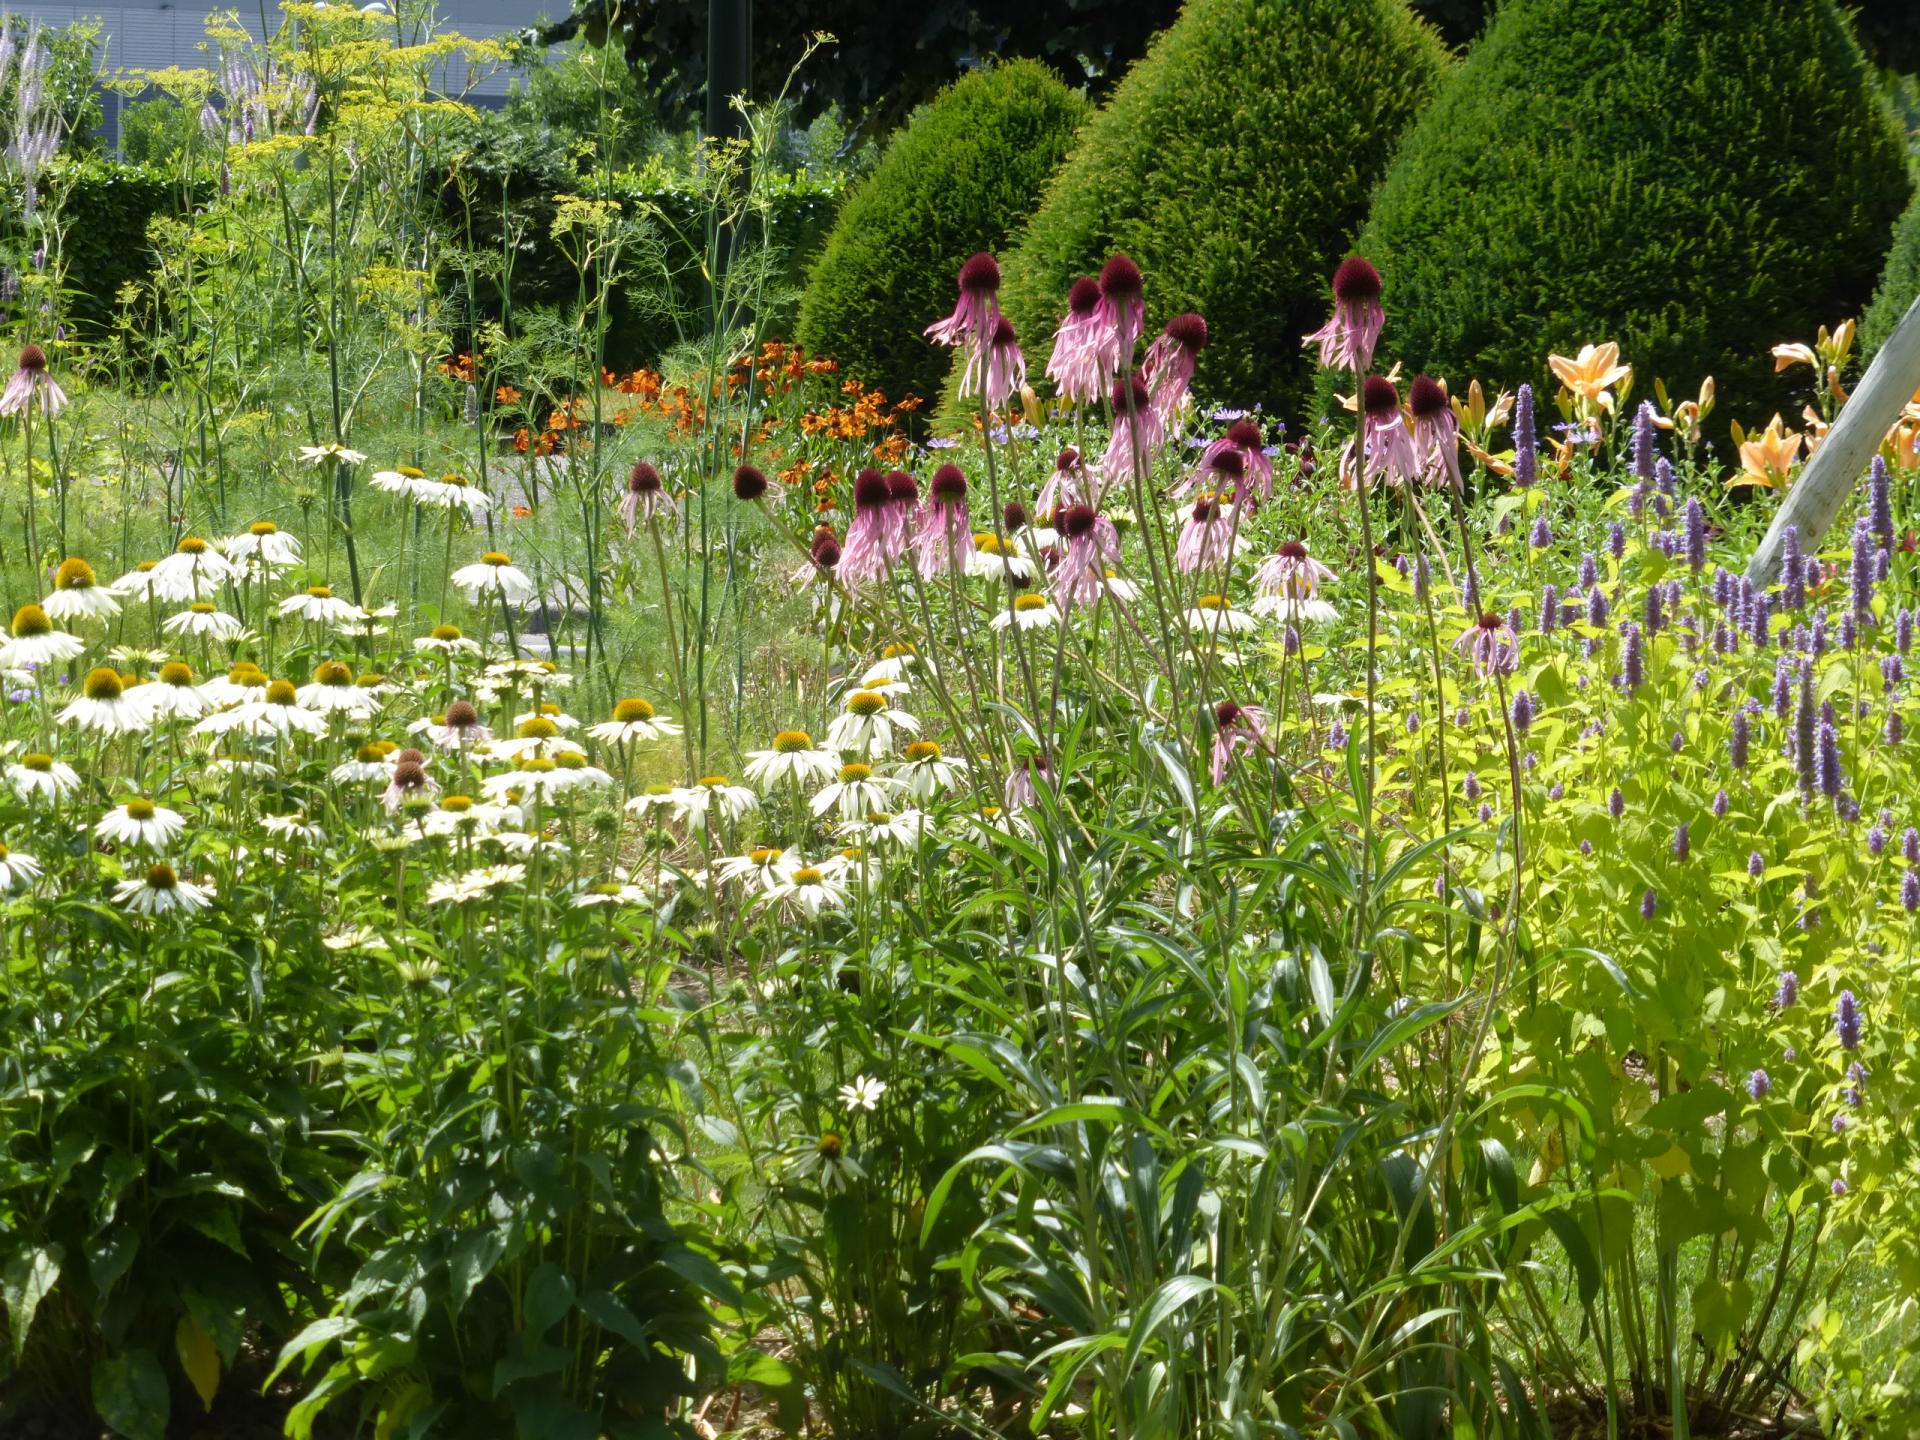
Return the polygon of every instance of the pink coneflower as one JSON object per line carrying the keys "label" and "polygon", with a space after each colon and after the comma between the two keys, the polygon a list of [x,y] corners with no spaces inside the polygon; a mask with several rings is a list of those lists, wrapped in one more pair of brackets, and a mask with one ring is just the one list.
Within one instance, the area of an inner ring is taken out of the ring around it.
{"label": "pink coneflower", "polygon": [[1488,612],[1462,634],[1455,647],[1471,659],[1477,671],[1483,676],[1499,673],[1512,673],[1517,667],[1517,645],[1513,633],[1501,616]]}
{"label": "pink coneflower", "polygon": [[[953,347],[965,346],[976,353],[990,337],[1000,317],[997,296],[1001,280],[1000,270],[993,256],[982,251],[970,257],[960,268],[957,285],[958,296],[955,308],[950,316],[927,327],[924,333],[934,343]],[[970,358],[969,369],[975,363]]]}
{"label": "pink coneflower", "polygon": [[1337,613],[1332,605],[1318,597],[1319,583],[1335,579],[1334,572],[1311,556],[1304,542],[1293,540],[1283,543],[1278,552],[1261,563],[1254,573],[1253,581],[1257,597],[1251,607],[1257,615],[1281,614],[1292,620],[1329,620]]}
{"label": "pink coneflower", "polygon": [[1198,355],[1208,342],[1208,326],[1204,318],[1196,312],[1186,312],[1169,321],[1162,333],[1147,350],[1142,367],[1142,373],[1150,389],[1153,406],[1164,424],[1171,425],[1185,403]]}
{"label": "pink coneflower", "polygon": [[619,513],[627,533],[632,535],[641,519],[651,520],[663,514],[671,516],[676,511],[673,502],[666,492],[662,478],[656,468],[648,462],[639,461],[630,470],[625,491],[619,504]]}
{"label": "pink coneflower", "polygon": [[1176,564],[1181,571],[1190,572],[1224,563],[1232,557],[1238,547],[1230,505],[1224,504],[1216,492],[1205,492],[1196,498],[1176,547]]}
{"label": "pink coneflower", "polygon": [[424,756],[417,750],[407,749],[398,752],[388,785],[380,798],[380,803],[389,814],[397,813],[410,799],[427,800],[441,788],[429,777],[424,766]]}
{"label": "pink coneflower", "polygon": [[1068,446],[1059,451],[1054,470],[1037,497],[1036,508],[1043,515],[1054,514],[1066,506],[1076,504],[1097,504],[1099,498],[1093,476],[1089,472],[1078,447]]}
{"label": "pink coneflower", "polygon": [[68,403],[67,396],[47,372],[47,356],[38,345],[28,344],[20,352],[17,369],[0,395],[0,415],[17,416],[26,410],[37,394],[40,398],[43,413],[49,417],[58,414]]}
{"label": "pink coneflower", "polygon": [[1383,474],[1389,484],[1398,484],[1417,478],[1419,467],[1412,440],[1401,409],[1397,387],[1384,377],[1369,376],[1364,383],[1362,397],[1364,421],[1366,478],[1370,482]]}
{"label": "pink coneflower", "polygon": [[1090,603],[1097,599],[1105,583],[1108,563],[1119,559],[1120,553],[1119,536],[1111,521],[1098,513],[1092,505],[1081,503],[1062,506],[1056,517],[1057,528],[1065,543],[1064,552],[1051,577],[1052,593],[1064,611],[1075,604]]}
{"label": "pink coneflower", "polygon": [[1163,421],[1152,406],[1149,392],[1142,378],[1136,374],[1116,384],[1111,397],[1114,415],[1113,431],[1102,460],[1102,472],[1108,481],[1126,481],[1136,477],[1144,479],[1165,437]]}
{"label": "pink coneflower", "polygon": [[[1173,493],[1176,498],[1199,488],[1230,488],[1232,503],[1259,503],[1271,498],[1274,484],[1272,458],[1266,454],[1264,437],[1257,421],[1245,417],[1232,423],[1224,436],[1210,443],[1203,452],[1196,468],[1187,475]],[[1240,461],[1239,476],[1229,481],[1209,477],[1233,474],[1230,466],[1223,471],[1220,462],[1230,454]]]}
{"label": "pink coneflower", "polygon": [[1045,370],[1061,397],[1076,404],[1094,404],[1107,390],[1117,364],[1108,331],[1100,324],[1097,313],[1101,298],[1100,284],[1089,276],[1075,280],[1069,291],[1068,313],[1056,333],[1054,346]]}
{"label": "pink coneflower", "polygon": [[1259,751],[1265,749],[1264,712],[1254,707],[1243,706],[1231,701],[1220,701],[1214,707],[1215,733],[1211,751],[1211,773],[1213,784],[1220,785],[1238,754],[1249,751]]}
{"label": "pink coneflower", "polygon": [[958,392],[961,399],[969,396],[982,389],[989,408],[999,408],[1026,384],[1026,362],[1018,344],[1014,325],[1003,316],[997,316],[990,331],[988,343],[970,353]]}
{"label": "pink coneflower", "polygon": [[1043,758],[1036,757],[1016,764],[1010,771],[1002,789],[1005,808],[1010,811],[1024,810],[1037,804],[1036,782],[1051,784],[1050,770]]}
{"label": "pink coneflower", "polygon": [[941,466],[930,479],[927,501],[920,506],[914,521],[911,541],[920,577],[930,580],[941,574],[965,574],[974,549],[967,499],[967,482],[959,466],[949,464]]}
{"label": "pink coneflower", "polygon": [[841,560],[842,548],[838,538],[830,527],[822,525],[816,528],[809,545],[809,555],[814,565],[823,571],[833,571]]}
{"label": "pink coneflower", "polygon": [[1413,446],[1420,474],[1430,483],[1445,481],[1457,488],[1463,483],[1458,458],[1458,423],[1442,385],[1422,373],[1412,381],[1409,393],[1409,405],[1413,418]]}
{"label": "pink coneflower", "polygon": [[848,587],[856,587],[881,578],[904,547],[904,525],[897,522],[888,477],[870,467],[859,472],[854,483],[855,514],[839,558],[839,575]]}
{"label": "pink coneflower", "polygon": [[1098,281],[1100,297],[1095,313],[1095,323],[1103,333],[1113,359],[1113,372],[1130,363],[1144,326],[1144,281],[1138,266],[1125,254],[1115,254],[1102,268]]}
{"label": "pink coneflower", "polygon": [[1373,355],[1385,319],[1381,304],[1382,280],[1376,268],[1363,257],[1353,256],[1342,262],[1333,275],[1334,309],[1329,321],[1319,330],[1305,337],[1303,343],[1320,347],[1320,366],[1358,372],[1370,367]]}

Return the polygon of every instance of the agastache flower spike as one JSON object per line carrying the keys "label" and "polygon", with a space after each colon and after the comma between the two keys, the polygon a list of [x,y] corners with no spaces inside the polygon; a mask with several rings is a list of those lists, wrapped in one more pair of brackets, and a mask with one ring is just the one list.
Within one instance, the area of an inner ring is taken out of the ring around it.
{"label": "agastache flower spike", "polygon": [[1882,456],[1877,453],[1872,457],[1870,468],[1870,527],[1881,548],[1891,550],[1895,542],[1890,495],[1890,479],[1887,467]]}
{"label": "agastache flower spike", "polygon": [[[1631,472],[1642,482],[1654,480],[1656,456],[1654,438],[1655,409],[1650,402],[1643,401],[1636,412],[1631,451]],[[1662,490],[1670,488],[1664,484]]]}
{"label": "agastache flower spike", "polygon": [[1686,557],[1690,568],[1697,572],[1703,568],[1706,560],[1707,528],[1704,506],[1697,497],[1689,497],[1685,508]]}
{"label": "agastache flower spike", "polygon": [[1862,1036],[1862,1017],[1857,1000],[1851,990],[1841,990],[1835,1012],[1835,1034],[1843,1049],[1853,1051],[1859,1047]]}
{"label": "agastache flower spike", "polygon": [[1788,525],[1782,535],[1782,564],[1781,568],[1783,601],[1788,608],[1799,611],[1805,605],[1805,567],[1800,546],[1799,532],[1797,525]]}
{"label": "agastache flower spike", "polygon": [[1531,384],[1523,383],[1517,389],[1514,413],[1513,432],[1515,450],[1513,466],[1513,479],[1516,486],[1524,488],[1533,486],[1538,481],[1538,463],[1534,392]]}

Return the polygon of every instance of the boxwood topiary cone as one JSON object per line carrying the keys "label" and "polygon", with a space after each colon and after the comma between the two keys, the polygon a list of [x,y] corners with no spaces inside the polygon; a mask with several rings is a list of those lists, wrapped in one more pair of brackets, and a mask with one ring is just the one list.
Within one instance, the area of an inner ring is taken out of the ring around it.
{"label": "boxwood topiary cone", "polygon": [[1207,318],[1211,336],[1193,382],[1200,395],[1241,404],[1292,405],[1308,394],[1313,370],[1300,338],[1324,320],[1326,276],[1344,252],[1400,135],[1449,66],[1442,44],[1399,0],[1191,0],[1089,124],[1004,263],[1003,307],[1016,325],[1037,382],[1074,278],[1095,272],[1111,252],[1129,254],[1145,272],[1149,338],[1172,316],[1194,310]]}
{"label": "boxwood topiary cone", "polygon": [[1412,131],[1379,192],[1360,244],[1386,278],[1384,356],[1451,379],[1547,383],[1545,356],[1589,342],[1618,341],[1646,391],[1655,376],[1688,391],[1707,373],[1717,378],[1723,416],[1759,423],[1776,409],[1794,411],[1795,376],[1775,377],[1770,347],[1857,314],[1869,295],[1909,187],[1898,126],[1834,0],[1511,0]]}
{"label": "boxwood topiary cone", "polygon": [[1039,61],[1020,60],[975,70],[916,113],[890,144],[875,169],[850,194],[807,283],[795,335],[807,349],[836,357],[847,375],[884,388],[890,396],[934,395],[947,368],[949,353],[926,343],[921,330],[951,309],[956,272],[972,253],[1000,248],[1013,227],[1026,216],[1088,113],[1088,104]]}
{"label": "boxwood topiary cone", "polygon": [[1916,298],[1920,298],[1920,197],[1916,197],[1897,222],[1880,282],[1872,302],[1861,320],[1860,331],[1863,359],[1870,360],[1886,340]]}

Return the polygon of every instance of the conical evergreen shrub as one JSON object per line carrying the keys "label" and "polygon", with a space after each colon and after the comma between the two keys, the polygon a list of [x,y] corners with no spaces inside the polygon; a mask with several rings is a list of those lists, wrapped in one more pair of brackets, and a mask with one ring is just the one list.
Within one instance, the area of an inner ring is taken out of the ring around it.
{"label": "conical evergreen shrub", "polygon": [[1388,320],[1382,355],[1454,380],[1546,381],[1546,355],[1613,339],[1644,382],[1660,376],[1688,391],[1707,373],[1717,378],[1723,415],[1750,423],[1788,405],[1791,377],[1775,378],[1770,347],[1857,314],[1870,295],[1909,186],[1897,124],[1834,0],[1511,0],[1411,132],[1380,190],[1359,246],[1383,272]]}
{"label": "conical evergreen shrub", "polygon": [[972,253],[1000,248],[1013,228],[1029,214],[1088,113],[1088,104],[1039,61],[1020,60],[971,72],[917,112],[892,141],[874,170],[849,195],[806,286],[795,335],[807,349],[836,357],[847,375],[880,386],[897,399],[909,392],[931,397],[945,374],[949,354],[926,343],[922,328],[951,309],[957,270]]}
{"label": "conical evergreen shrub", "polygon": [[1292,405],[1307,393],[1312,372],[1300,338],[1324,319],[1326,277],[1357,229],[1369,191],[1383,173],[1398,139],[1449,65],[1442,43],[1400,0],[1189,0],[1175,23],[1159,37],[1092,120],[1004,263],[1003,305],[1025,345],[1032,376],[1040,375],[1073,278],[1095,272],[1111,252],[1129,253],[1146,274],[1149,334],[1174,315],[1193,309],[1207,318],[1211,334],[1194,382],[1200,394],[1241,404]]}
{"label": "conical evergreen shrub", "polygon": [[1860,336],[1865,356],[1871,358],[1920,294],[1920,197],[1915,198],[1896,225],[1884,270],[1873,300],[1861,321]]}

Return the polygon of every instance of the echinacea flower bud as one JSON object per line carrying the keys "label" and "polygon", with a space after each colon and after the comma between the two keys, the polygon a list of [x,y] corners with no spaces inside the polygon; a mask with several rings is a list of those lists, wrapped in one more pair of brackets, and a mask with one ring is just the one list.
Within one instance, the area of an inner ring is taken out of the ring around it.
{"label": "echinacea flower bud", "polygon": [[967,481],[959,466],[952,464],[944,464],[936,470],[929,483],[929,494],[932,500],[939,503],[950,503],[964,500],[968,492]]}
{"label": "echinacea flower bud", "polygon": [[743,502],[753,502],[765,495],[769,487],[766,475],[756,467],[744,464],[736,469],[733,479],[733,490],[736,498]]}
{"label": "echinacea flower bud", "polygon": [[1003,509],[1003,528],[1010,532],[1024,528],[1028,522],[1028,513],[1025,506],[1018,502],[1008,502]]}
{"label": "echinacea flower bud", "polygon": [[1144,280],[1138,265],[1126,254],[1116,254],[1108,259],[1101,269],[1098,279],[1098,288],[1102,298],[1114,302],[1138,299],[1144,294]]}
{"label": "echinacea flower bud", "polygon": [[962,264],[958,276],[958,289],[971,296],[988,296],[997,295],[1001,284],[1001,272],[996,260],[990,253],[980,252],[973,255]]}
{"label": "echinacea flower bud", "polygon": [[1083,319],[1092,315],[1099,303],[1101,296],[1100,284],[1090,276],[1080,276],[1073,281],[1068,291],[1068,307],[1070,316]]}

